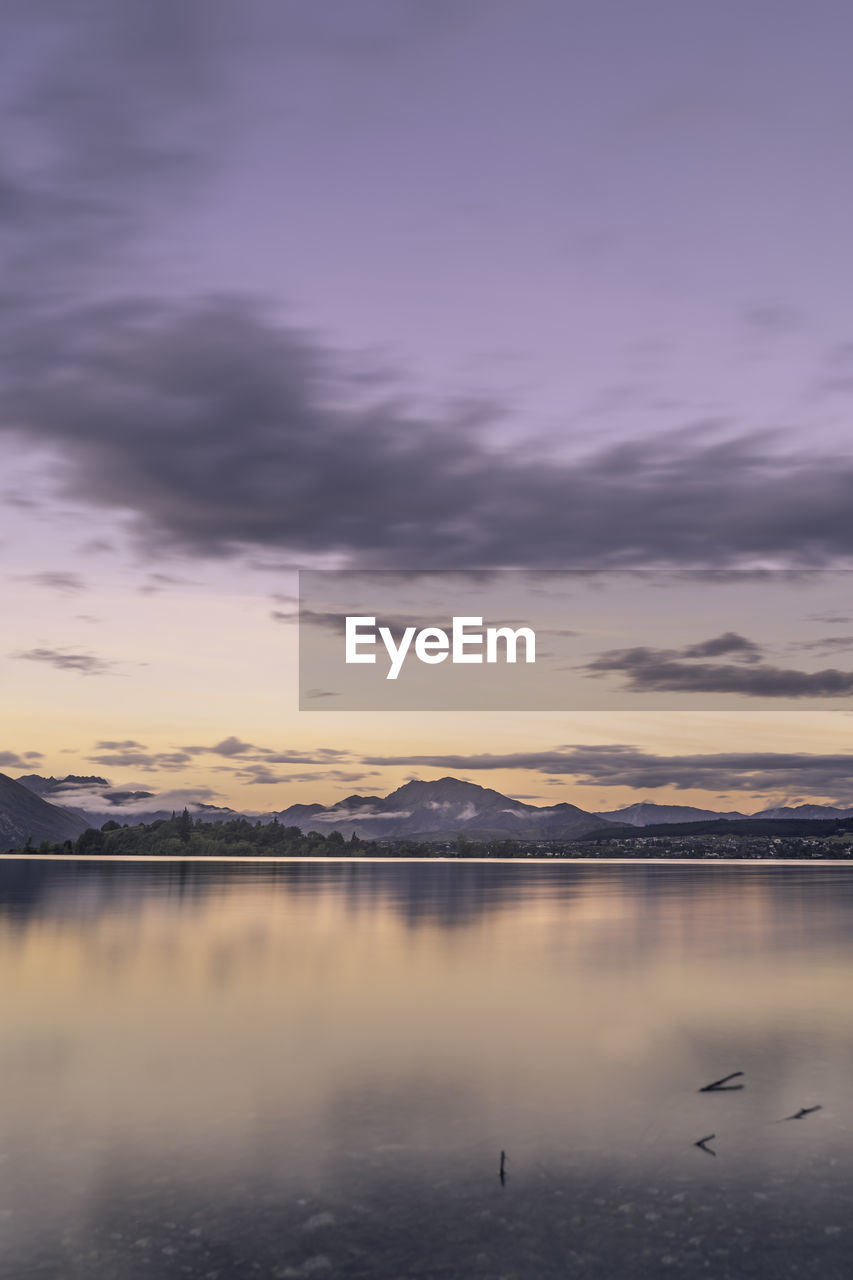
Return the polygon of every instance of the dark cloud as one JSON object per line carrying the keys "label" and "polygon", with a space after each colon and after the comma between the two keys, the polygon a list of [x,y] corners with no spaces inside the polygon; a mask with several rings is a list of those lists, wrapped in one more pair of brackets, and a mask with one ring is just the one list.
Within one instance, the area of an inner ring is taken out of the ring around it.
{"label": "dark cloud", "polygon": [[258,1],[242,8],[224,0],[81,0],[72,7],[60,0],[5,0],[0,48],[0,109],[4,123],[4,145],[0,168],[0,233],[5,261],[0,293],[14,303],[55,297],[58,290],[111,280],[104,268],[125,267],[152,215],[200,194],[199,181],[217,168],[239,114],[240,84],[263,73],[283,76],[306,55],[358,63],[366,56],[390,58],[403,42],[411,52],[423,51],[426,38],[453,29],[463,4],[446,0],[373,0],[354,17],[348,5],[334,5],[325,16],[311,6]]}
{"label": "dark cloud", "polygon": [[303,771],[285,774],[272,772],[263,763],[247,765],[234,775],[238,780],[249,785],[266,785],[292,783],[324,784],[330,781],[345,783],[355,783],[374,775],[376,771],[350,771],[331,769],[320,772]]}
{"label": "dark cloud", "polygon": [[[663,650],[641,647],[608,651],[587,664],[585,668],[593,678],[614,672],[626,676],[626,688],[633,692],[668,691],[730,693],[759,698],[825,698],[846,697],[853,694],[853,673],[831,669],[814,672],[780,668],[757,661],[757,646],[746,650],[747,665],[724,664],[684,661],[703,651],[709,652],[708,646],[727,642],[726,636],[683,650]],[[730,647],[709,651],[718,653],[730,652]]]}
{"label": "dark cloud", "polygon": [[[235,778],[248,785],[270,785],[284,783],[290,780],[287,776],[275,773],[262,764],[251,764],[242,767],[234,773]],[[303,775],[296,775],[297,780]]]}
{"label": "dark cloud", "polygon": [[[252,552],[255,566],[282,572],[308,557],[334,554],[347,564],[415,566],[725,564],[761,561],[816,565],[853,554],[853,459],[784,454],[770,436],[726,440],[711,423],[629,443],[604,445],[573,461],[546,456],[525,443],[499,448],[488,442],[490,426],[508,435],[507,413],[495,403],[472,403],[429,415],[405,403],[396,382],[368,364],[342,375],[346,362],[305,331],[279,324],[252,300],[216,297],[183,305],[128,297],[89,306],[62,306],[84,280],[116,290],[111,251],[135,245],[153,210],[171,209],[207,169],[210,154],[226,152],[231,75],[249,47],[291,58],[308,49],[349,60],[423,46],[425,35],[454,29],[460,3],[379,2],[354,18],[345,7],[253,5],[251,21],[228,0],[84,0],[80,3],[9,1],[0,52],[0,107],[9,137],[0,169],[0,228],[5,238],[0,425],[60,454],[67,497],[134,517],[136,533],[149,550],[167,548],[205,557]],[[747,321],[767,332],[789,325],[792,317],[774,303],[754,307]]]}
{"label": "dark cloud", "polygon": [[213,746],[185,745],[180,749],[188,756],[211,754],[241,762],[241,768],[245,762],[255,762],[266,767],[272,764],[303,764],[326,765],[350,757],[350,753],[341,749],[329,748],[319,748],[312,751],[291,751],[259,746],[243,741],[233,734]]}
{"label": "dark cloud", "polygon": [[814,754],[795,752],[737,752],[664,756],[623,744],[565,746],[546,752],[521,752],[501,754],[367,756],[362,759],[366,765],[419,767],[452,772],[455,776],[464,771],[527,770],[554,777],[572,777],[578,784],[647,790],[668,787],[722,792],[742,791],[831,796],[853,793],[853,754]]}
{"label": "dark cloud", "polygon": [[747,327],[763,337],[776,337],[787,336],[802,329],[805,323],[804,317],[797,309],[782,303],[765,303],[749,307],[743,313],[743,322]]}
{"label": "dark cloud", "polygon": [[740,654],[743,661],[756,661],[760,657],[762,650],[756,643],[734,632],[727,632],[709,640],[688,646],[682,652],[684,657],[689,658],[714,657],[726,654]]}
{"label": "dark cloud", "polygon": [[32,510],[37,509],[40,505],[38,502],[29,496],[15,492],[6,491],[0,494],[0,499],[6,506],[21,510]]}
{"label": "dark cloud", "polygon": [[196,580],[160,572],[150,572],[147,580],[138,590],[140,594],[147,595],[159,594],[169,587],[198,585]]}
{"label": "dark cloud", "polygon": [[0,768],[22,768],[26,767],[24,758],[16,752],[0,751]]}
{"label": "dark cloud", "polygon": [[60,670],[71,670],[86,675],[98,675],[111,674],[116,664],[90,653],[79,653],[70,651],[39,647],[10,654],[11,659],[19,660],[34,661],[50,665]]}
{"label": "dark cloud", "polygon": [[333,552],[350,565],[524,566],[686,564],[722,566],[768,558],[794,566],[819,565],[853,553],[853,459],[782,455],[772,437],[729,439],[693,430],[603,447],[575,462],[536,455],[528,444],[497,450],[486,442],[486,429],[498,419],[494,407],[475,405],[430,419],[389,396],[367,407],[336,377],[334,356],[304,333],[275,323],[246,299],[217,298],[186,307],[131,299],[36,318],[15,328],[0,370],[0,421],[19,424],[27,438],[52,445],[64,459],[64,492],[78,501],[134,514],[137,535],[147,544],[211,557],[253,548],[284,549],[296,559]]}
{"label": "dark cloud", "polygon": [[212,753],[223,756],[230,757],[243,755],[258,750],[251,744],[243,742],[234,736],[229,736],[213,746],[206,749]]}
{"label": "dark cloud", "polygon": [[853,650],[853,635],[841,635],[821,638],[810,642],[799,642],[792,646],[796,649],[821,653],[844,652]]}
{"label": "dark cloud", "polygon": [[313,752],[277,752],[269,749],[264,752],[264,759],[266,763],[293,763],[325,765],[335,761],[348,758],[351,753],[336,749],[325,749],[321,748]]}
{"label": "dark cloud", "polygon": [[0,106],[5,124],[3,161],[0,170],[0,220],[6,253],[3,286],[13,298],[54,295],[57,287],[86,279],[137,231],[144,218],[168,189],[173,196],[198,174],[212,120],[215,87],[221,80],[217,65],[224,55],[223,26],[234,26],[222,1],[175,0],[172,4],[146,0],[84,0],[72,10],[60,0],[43,0],[37,5],[10,0],[3,10],[3,40],[0,46]]}
{"label": "dark cloud", "polygon": [[846,395],[853,392],[853,343],[848,342],[834,346],[825,360],[824,371],[818,380],[817,387],[819,391],[829,395]]}
{"label": "dark cloud", "polygon": [[83,544],[77,549],[79,554],[84,555],[95,555],[106,554],[115,552],[116,548],[114,544],[103,538],[96,538],[90,540]]}
{"label": "dark cloud", "polygon": [[107,767],[138,767],[146,770],[182,767],[193,759],[187,752],[170,752],[150,753],[130,749],[115,751],[105,754],[98,754],[87,757],[94,763]]}
{"label": "dark cloud", "polygon": [[96,750],[115,751],[129,749],[133,749],[142,751],[146,750],[145,746],[133,740],[126,740],[124,741],[100,741],[96,743]]}
{"label": "dark cloud", "polygon": [[43,571],[24,575],[16,575],[17,580],[26,582],[32,585],[66,593],[76,593],[87,589],[86,584],[79,574],[63,571]]}

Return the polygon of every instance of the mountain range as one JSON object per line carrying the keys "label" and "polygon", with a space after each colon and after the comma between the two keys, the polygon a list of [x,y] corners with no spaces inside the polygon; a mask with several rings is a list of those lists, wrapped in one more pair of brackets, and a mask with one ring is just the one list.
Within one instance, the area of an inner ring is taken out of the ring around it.
{"label": "mountain range", "polygon": [[611,826],[606,820],[568,803],[539,807],[513,800],[494,790],[446,776],[434,782],[410,781],[385,797],[353,795],[333,806],[294,805],[276,815],[281,823],[326,832],[337,830],[347,837],[354,833],[363,838],[393,838],[442,839],[458,834],[471,839],[532,839],[551,840],[572,839]]}
{"label": "mountain range", "polygon": [[[751,815],[641,801],[620,809],[592,813],[566,802],[541,807],[514,800],[492,789],[448,776],[432,782],[410,781],[385,796],[354,794],[335,804],[301,803],[251,818],[328,833],[338,830],[345,838],[445,840],[459,836],[473,840],[509,839],[547,841],[571,840],[619,829],[678,824],[743,820],[747,818],[822,820],[853,816],[853,808],[813,805],[772,807]],[[0,850],[22,846],[29,838],[36,847],[43,840],[58,842],[76,838],[87,826],[100,826],[110,818],[132,825],[166,819],[184,803],[163,807],[155,793],[140,790],[114,789],[104,777],[70,775],[61,779],[30,774],[14,780],[0,773]],[[190,806],[194,816],[210,822],[244,816],[229,808],[197,803]]]}

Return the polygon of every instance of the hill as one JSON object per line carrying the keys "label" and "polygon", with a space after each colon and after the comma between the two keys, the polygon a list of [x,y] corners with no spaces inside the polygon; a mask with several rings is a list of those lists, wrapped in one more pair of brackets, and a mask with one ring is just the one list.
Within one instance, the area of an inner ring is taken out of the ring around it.
{"label": "hill", "polygon": [[[721,820],[739,820],[748,816],[735,811],[723,812],[703,809],[691,806],[663,805],[645,801],[640,801],[620,809],[611,811],[598,811],[597,816],[611,822],[626,823],[633,826],[644,827],[654,824],[666,824]],[[767,816],[771,816],[769,810]]]}
{"label": "hill", "polygon": [[0,774],[0,851],[22,846],[30,839],[33,845],[37,846],[43,841],[59,842],[69,839],[74,839],[84,831],[87,825],[85,819],[43,799],[23,785],[4,774]]}

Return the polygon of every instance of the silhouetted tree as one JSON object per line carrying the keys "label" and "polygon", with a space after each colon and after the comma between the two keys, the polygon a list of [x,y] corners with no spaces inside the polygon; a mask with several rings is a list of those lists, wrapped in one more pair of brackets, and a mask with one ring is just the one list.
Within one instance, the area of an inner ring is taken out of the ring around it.
{"label": "silhouetted tree", "polygon": [[80,853],[99,853],[103,851],[104,845],[104,835],[102,831],[96,828],[90,827],[83,832],[78,839],[75,846],[75,852]]}
{"label": "silhouetted tree", "polygon": [[184,843],[188,843],[190,839],[193,829],[193,822],[186,806],[177,820],[177,833],[180,840]]}

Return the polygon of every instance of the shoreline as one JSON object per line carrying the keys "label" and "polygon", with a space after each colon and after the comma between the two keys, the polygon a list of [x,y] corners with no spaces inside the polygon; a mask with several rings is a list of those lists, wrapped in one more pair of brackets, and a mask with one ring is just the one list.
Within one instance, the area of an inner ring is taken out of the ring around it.
{"label": "shoreline", "polygon": [[511,865],[515,863],[553,865],[566,864],[625,865],[756,865],[773,867],[798,866],[853,866],[852,858],[747,858],[698,856],[694,857],[652,857],[640,856],[631,858],[542,856],[499,858],[448,857],[439,855],[422,857],[322,856],[256,856],[195,855],[179,856],[132,854],[27,854],[0,852],[0,861],[23,861],[117,863],[231,863],[236,864],[331,863],[412,864],[453,863]]}

